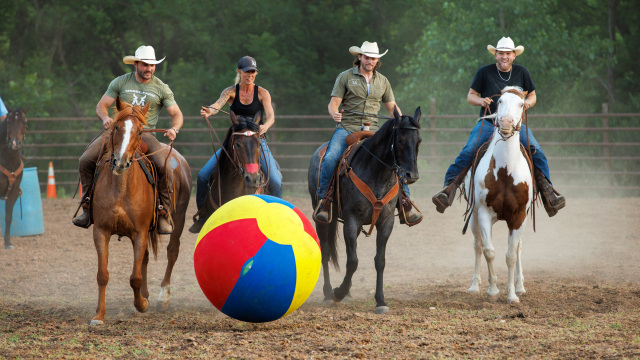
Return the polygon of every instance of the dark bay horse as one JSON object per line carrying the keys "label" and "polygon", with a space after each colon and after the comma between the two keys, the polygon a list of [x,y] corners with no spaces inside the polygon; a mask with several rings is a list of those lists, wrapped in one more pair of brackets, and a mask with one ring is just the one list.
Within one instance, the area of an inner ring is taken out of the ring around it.
{"label": "dark bay horse", "polygon": [[5,249],[15,249],[10,240],[11,236],[11,225],[14,205],[21,194],[20,185],[23,175],[23,164],[20,153],[23,147],[24,139],[26,133],[27,123],[26,113],[28,112],[29,108],[23,109],[17,108],[9,111],[5,120],[0,123],[0,198],[6,201],[5,206],[5,229],[4,243]]}
{"label": "dark bay horse", "polygon": [[[403,177],[407,184],[415,183],[419,176],[417,162],[418,149],[421,141],[419,120],[421,115],[419,107],[413,116],[400,116],[396,109],[395,118],[389,120],[371,137],[365,140],[362,146],[357,151],[349,164],[348,171],[353,173],[368,186],[376,199],[381,200],[396,187],[401,186],[398,182],[399,177]],[[324,280],[323,292],[326,301],[331,300],[339,302],[348,294],[352,283],[352,277],[358,266],[357,249],[357,238],[363,226],[371,224],[374,211],[372,204],[348,176],[340,176],[339,181],[340,194],[337,202],[333,200],[333,215],[338,213],[338,201],[341,205],[341,212],[344,223],[343,232],[347,252],[346,271],[342,284],[338,287],[332,290],[328,266],[329,260],[338,268],[338,260],[336,239],[337,235],[337,216],[333,216],[332,222],[326,224],[316,223],[317,232],[320,239]],[[382,314],[389,310],[384,298],[383,274],[385,266],[385,257],[386,245],[394,225],[394,212],[398,199],[397,194],[381,208],[375,224],[377,231],[375,265],[377,276],[375,297],[376,303],[375,313]],[[318,172],[320,161],[319,154],[325,143],[313,154],[308,174],[308,187],[314,209],[318,204],[317,193]]]}
{"label": "dark bay horse", "polygon": [[[118,112],[115,116],[110,136],[106,137],[106,161],[98,165],[99,173],[96,181],[91,210],[94,221],[93,235],[98,257],[98,270],[97,277],[99,296],[95,317],[91,320],[91,325],[102,324],[106,313],[105,302],[105,294],[109,276],[107,267],[109,242],[112,235],[125,236],[131,239],[134,252],[134,261],[130,282],[134,295],[134,305],[138,312],[146,312],[148,305],[147,266],[149,258],[149,246],[157,256],[158,238],[154,222],[154,211],[157,207],[157,193],[149,181],[142,167],[150,161],[140,151],[143,127],[146,123],[145,118],[150,102],[144,107],[131,105],[122,101],[118,97],[115,102]],[[168,262],[163,280],[157,306],[160,310],[167,308],[170,300],[170,277],[179,253],[180,238],[184,225],[186,212],[191,192],[191,180],[190,169],[186,161],[174,148],[167,162],[167,172],[173,171],[174,189],[171,210],[174,226],[167,249]],[[168,153],[168,145],[164,151]]]}
{"label": "dark bay horse", "polygon": [[194,224],[188,231],[198,234],[202,226],[215,210],[227,202],[241,196],[259,193],[265,193],[267,181],[260,168],[261,143],[259,136],[259,126],[261,119],[261,112],[256,113],[255,117],[237,116],[231,111],[230,118],[232,123],[223,141],[222,150],[215,168],[210,177],[208,186],[207,197],[198,213],[194,217]]}

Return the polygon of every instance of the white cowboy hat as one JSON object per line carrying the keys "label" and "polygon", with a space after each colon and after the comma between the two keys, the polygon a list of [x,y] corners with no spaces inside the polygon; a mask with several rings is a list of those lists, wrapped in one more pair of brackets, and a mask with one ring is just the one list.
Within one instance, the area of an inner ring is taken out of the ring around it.
{"label": "white cowboy hat", "polygon": [[378,46],[376,42],[372,42],[364,41],[361,47],[353,46],[349,48],[349,52],[353,55],[357,55],[361,54],[370,57],[375,58],[379,58],[385,55],[388,51],[388,50],[381,54],[379,52]]}
{"label": "white cowboy hat", "polygon": [[158,64],[162,62],[166,57],[166,56],[160,60],[156,60],[155,52],[153,46],[143,46],[145,45],[139,47],[136,51],[134,56],[125,56],[122,61],[126,64],[134,64],[137,60],[148,64]]}
{"label": "white cowboy hat", "polygon": [[487,49],[491,54],[495,55],[495,51],[515,51],[515,55],[519,55],[524,52],[524,48],[521,44],[516,48],[513,41],[510,37],[502,37],[497,44],[496,48],[491,45],[487,45]]}

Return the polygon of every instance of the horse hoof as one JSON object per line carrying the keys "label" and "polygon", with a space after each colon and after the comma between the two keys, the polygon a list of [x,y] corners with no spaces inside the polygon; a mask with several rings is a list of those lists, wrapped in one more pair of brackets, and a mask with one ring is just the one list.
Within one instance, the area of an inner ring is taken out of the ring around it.
{"label": "horse hoof", "polygon": [[378,314],[385,314],[389,311],[389,307],[387,306],[377,306],[375,309],[375,313]]}
{"label": "horse hoof", "polygon": [[526,290],[523,288],[518,290],[517,289],[516,294],[517,296],[521,296],[526,294]]}
{"label": "horse hoof", "polygon": [[471,287],[466,291],[470,294],[476,295],[479,294],[480,291],[478,287],[475,287],[473,286]]}
{"label": "horse hoof", "polygon": [[156,311],[161,312],[167,311],[170,307],[170,301],[161,301],[163,302],[158,302],[156,305]]}
{"label": "horse hoof", "polygon": [[5,246],[5,249],[8,250],[13,250],[14,248],[14,246],[13,245],[12,245]]}
{"label": "horse hoof", "polygon": [[135,306],[136,310],[141,313],[145,313],[148,309],[148,300],[144,298],[143,299],[141,306]]}
{"label": "horse hoof", "polygon": [[90,326],[100,325],[104,325],[104,322],[101,320],[94,320],[96,319],[92,320],[91,319]]}
{"label": "horse hoof", "polygon": [[518,297],[514,295],[513,297],[508,297],[507,302],[509,304],[510,304],[514,305],[519,303],[520,301]]}
{"label": "horse hoof", "polygon": [[492,295],[488,293],[487,294],[487,301],[491,303],[495,303],[498,299],[498,294]]}
{"label": "horse hoof", "polygon": [[332,289],[331,292],[331,299],[335,302],[341,302],[342,300],[343,299],[338,299],[336,295],[335,294],[335,289]]}

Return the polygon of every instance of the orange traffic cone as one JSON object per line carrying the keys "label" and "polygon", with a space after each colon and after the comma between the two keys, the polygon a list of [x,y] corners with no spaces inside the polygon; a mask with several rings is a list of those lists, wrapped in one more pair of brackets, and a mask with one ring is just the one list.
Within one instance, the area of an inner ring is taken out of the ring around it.
{"label": "orange traffic cone", "polygon": [[57,199],[57,194],[55,182],[53,166],[52,162],[50,162],[49,165],[48,173],[47,190],[47,199],[48,199],[52,198]]}

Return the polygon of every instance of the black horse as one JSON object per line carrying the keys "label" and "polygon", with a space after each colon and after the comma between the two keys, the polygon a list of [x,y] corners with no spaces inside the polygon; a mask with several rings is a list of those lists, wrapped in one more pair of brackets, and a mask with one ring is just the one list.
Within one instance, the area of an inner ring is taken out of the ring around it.
{"label": "black horse", "polygon": [[[398,185],[398,177],[403,177],[407,184],[413,183],[419,179],[417,161],[418,149],[421,141],[419,121],[421,114],[419,106],[413,116],[401,116],[394,110],[394,119],[389,120],[371,137],[365,140],[362,145],[353,156],[349,166],[348,171],[353,173],[367,185],[376,199],[381,199]],[[340,194],[338,199],[341,206],[341,216],[344,222],[343,230],[347,256],[346,273],[342,283],[339,287],[332,290],[328,266],[330,259],[336,268],[339,268],[336,244],[337,230],[337,215],[328,224],[316,223],[316,229],[320,240],[324,281],[323,292],[326,300],[341,301],[349,292],[352,282],[352,277],[358,266],[356,242],[363,225],[371,224],[375,208],[348,176],[341,176],[338,181]],[[384,300],[383,279],[386,245],[394,225],[394,211],[397,205],[398,199],[397,194],[381,208],[375,224],[377,231],[375,265],[377,275],[375,299],[376,303],[375,313],[385,314],[389,309]],[[318,204],[317,193],[318,170],[320,161],[319,152],[327,144],[323,144],[313,155],[308,174],[308,187],[314,209]],[[338,214],[338,201],[333,201],[333,214]]]}
{"label": "black horse", "polygon": [[240,196],[259,193],[265,193],[267,181],[260,169],[261,143],[259,136],[259,126],[262,116],[260,111],[253,117],[239,115],[237,116],[232,112],[230,113],[231,125],[222,144],[223,149],[208,182],[207,197],[202,206],[193,217],[194,223],[188,230],[193,233],[198,233],[206,221],[217,208],[228,202]]}
{"label": "black horse", "polygon": [[10,234],[13,210],[16,201],[21,194],[20,185],[23,175],[23,164],[20,153],[22,149],[26,131],[27,121],[26,114],[29,109],[23,109],[17,108],[9,111],[5,120],[0,123],[0,199],[6,200],[5,207],[5,232],[4,241],[5,249],[13,249],[14,247],[10,240]]}

